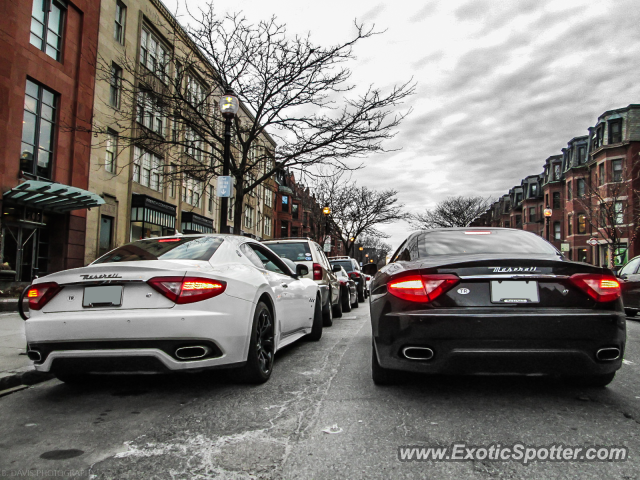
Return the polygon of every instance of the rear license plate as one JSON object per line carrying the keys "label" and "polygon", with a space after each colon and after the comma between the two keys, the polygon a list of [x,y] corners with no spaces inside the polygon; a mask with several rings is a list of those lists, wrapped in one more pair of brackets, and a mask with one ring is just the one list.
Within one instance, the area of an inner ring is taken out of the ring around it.
{"label": "rear license plate", "polygon": [[537,281],[491,281],[491,303],[507,304],[530,303],[539,303],[539,298],[538,285]]}
{"label": "rear license plate", "polygon": [[121,306],[122,302],[122,296],[123,286],[96,286],[92,287],[84,287],[83,307],[88,307]]}

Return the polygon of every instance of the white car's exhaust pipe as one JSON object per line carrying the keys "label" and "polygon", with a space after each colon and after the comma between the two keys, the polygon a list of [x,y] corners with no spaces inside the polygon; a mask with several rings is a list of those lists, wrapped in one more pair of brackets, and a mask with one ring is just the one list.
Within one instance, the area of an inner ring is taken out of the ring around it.
{"label": "white car's exhaust pipe", "polygon": [[212,350],[208,347],[204,346],[190,346],[186,347],[183,347],[176,349],[175,354],[176,357],[181,360],[193,360],[202,358],[208,355]]}
{"label": "white car's exhaust pipe", "polygon": [[402,351],[403,356],[408,359],[413,360],[420,360],[424,361],[431,360],[434,356],[434,352],[431,348],[425,347],[405,347]]}

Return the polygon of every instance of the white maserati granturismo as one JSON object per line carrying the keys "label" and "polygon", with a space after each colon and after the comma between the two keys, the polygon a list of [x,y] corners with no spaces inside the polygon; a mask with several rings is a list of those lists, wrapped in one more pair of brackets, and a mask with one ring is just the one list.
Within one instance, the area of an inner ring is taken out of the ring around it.
{"label": "white maserati granturismo", "polygon": [[267,247],[247,237],[228,235],[183,235],[139,240],[112,250],[88,266],[64,271],[36,279],[26,291],[29,307],[29,317],[25,322],[29,356],[38,371],[51,372],[65,382],[77,382],[96,372],[155,372],[188,371],[216,368],[237,368],[238,376],[247,382],[260,383],[267,381],[272,373],[275,352],[302,337],[318,341],[322,335],[322,314],[317,283],[302,276],[308,273],[308,267],[283,260]]}

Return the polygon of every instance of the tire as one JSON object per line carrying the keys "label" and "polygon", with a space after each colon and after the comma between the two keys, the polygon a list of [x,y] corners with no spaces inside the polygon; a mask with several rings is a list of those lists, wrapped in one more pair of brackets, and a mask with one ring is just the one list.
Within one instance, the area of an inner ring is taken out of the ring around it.
{"label": "tire", "polygon": [[351,304],[351,307],[354,308],[358,308],[359,304],[358,295],[356,295],[356,297],[355,302]]}
{"label": "tire", "polygon": [[331,304],[331,291],[329,291],[328,300],[327,299],[327,304],[323,309],[322,313],[323,317],[323,326],[326,327],[331,327],[333,324],[333,310]]}
{"label": "tire", "polygon": [[386,369],[380,366],[375,351],[375,347],[372,343],[372,379],[375,385],[389,385],[393,384],[396,377],[393,370]]}
{"label": "tire", "polygon": [[630,309],[626,308],[624,309],[626,316],[631,317],[635,317],[637,313],[638,312],[634,309]]}
{"label": "tire", "polygon": [[334,318],[338,318],[342,317],[343,313],[342,302],[342,293],[340,290],[338,298],[338,303],[332,306],[333,310],[333,316]]}
{"label": "tire", "polygon": [[363,302],[365,301],[364,290],[364,286],[358,291],[357,296],[358,303],[359,302]]}
{"label": "tire", "polygon": [[317,296],[315,303],[313,321],[311,333],[305,336],[306,340],[314,341],[318,341],[321,339],[323,331],[323,317],[321,303],[321,297]]}
{"label": "tire", "polygon": [[603,388],[611,383],[615,377],[616,371],[608,374],[581,376],[571,377],[571,383],[580,386],[584,387]]}
{"label": "tire", "polygon": [[274,338],[275,329],[273,319],[271,312],[265,303],[259,302],[255,311],[251,331],[251,336],[246,365],[238,370],[239,376],[242,381],[247,383],[260,384],[266,382],[270,378],[273,368],[275,343]]}
{"label": "tire", "polygon": [[348,288],[346,290],[342,292],[342,311],[345,312],[350,312],[352,309],[350,299],[350,292]]}

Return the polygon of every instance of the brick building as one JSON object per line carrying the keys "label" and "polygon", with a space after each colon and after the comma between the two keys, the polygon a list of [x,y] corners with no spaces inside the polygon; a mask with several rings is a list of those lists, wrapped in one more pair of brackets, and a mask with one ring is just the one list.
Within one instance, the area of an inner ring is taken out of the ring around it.
{"label": "brick building", "polygon": [[[618,232],[620,247],[614,254],[614,264],[619,265],[640,254],[640,245],[637,237],[640,215],[638,192],[640,179],[640,105],[632,104],[626,107],[605,112],[599,116],[595,126],[588,128],[588,135],[571,138],[561,155],[551,156],[545,160],[542,174],[527,177],[509,191],[509,207],[503,197],[472,224],[478,226],[508,226],[534,232],[548,239],[570,259],[597,265],[608,265],[612,228]],[[552,210],[548,221],[542,216],[546,206]],[[508,225],[504,218],[507,208],[510,216]]]}
{"label": "brick building", "polygon": [[99,197],[88,192],[91,134],[80,130],[90,127],[92,118],[100,3],[90,0],[4,0],[0,6],[0,195],[2,241],[0,248],[0,280],[6,283],[31,281],[34,276],[83,265],[87,208],[103,203]]}

